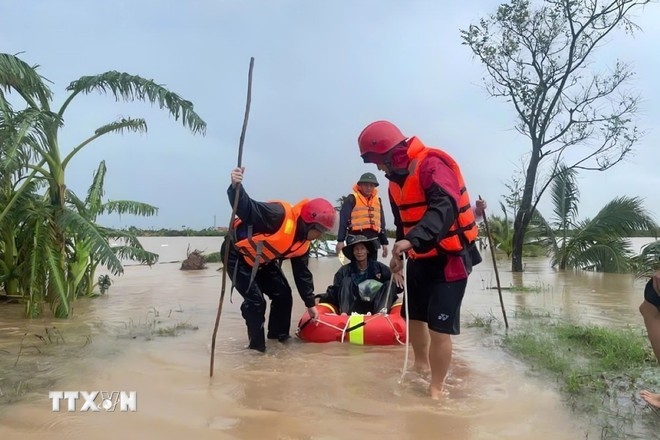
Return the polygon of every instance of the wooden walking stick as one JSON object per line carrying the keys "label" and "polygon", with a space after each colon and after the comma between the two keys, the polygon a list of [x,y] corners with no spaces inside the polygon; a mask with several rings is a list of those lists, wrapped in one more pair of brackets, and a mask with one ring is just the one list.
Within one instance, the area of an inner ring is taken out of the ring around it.
{"label": "wooden walking stick", "polygon": [[[490,232],[487,217],[484,209],[483,214],[483,219],[488,239],[489,245],[491,252],[496,279],[500,303],[506,329],[510,328],[509,327],[503,300],[501,287],[495,254],[495,250],[493,245],[493,241]],[[483,200],[480,195],[479,196],[479,200]]]}
{"label": "wooden walking stick", "polygon": [[[236,187],[231,216],[226,237],[227,243],[226,242],[223,263],[223,271],[221,289],[221,293],[212,337],[210,367],[210,377],[212,377],[214,372],[214,358],[216,338],[223,305],[226,287],[228,258],[230,249],[234,222],[241,188],[240,182]],[[242,167],[242,157],[244,141],[246,132],[249,115],[251,100],[251,95],[252,77],[254,62],[254,57],[251,57],[249,66],[248,81],[247,96],[245,112],[243,124],[239,142],[238,157],[238,168]]]}

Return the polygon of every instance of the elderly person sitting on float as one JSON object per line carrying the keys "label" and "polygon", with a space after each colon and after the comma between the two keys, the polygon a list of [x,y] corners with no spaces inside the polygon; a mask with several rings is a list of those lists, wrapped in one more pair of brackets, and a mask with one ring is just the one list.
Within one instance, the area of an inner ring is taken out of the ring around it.
{"label": "elderly person sitting on float", "polygon": [[329,286],[325,294],[315,295],[321,302],[328,303],[334,306],[338,314],[346,313],[375,314],[381,312],[387,312],[403,290],[403,277],[397,274],[392,278],[392,273],[389,267],[377,260],[377,238],[371,239],[361,235],[349,235],[346,239],[346,245],[340,250],[351,263],[341,267],[335,274],[333,284]]}

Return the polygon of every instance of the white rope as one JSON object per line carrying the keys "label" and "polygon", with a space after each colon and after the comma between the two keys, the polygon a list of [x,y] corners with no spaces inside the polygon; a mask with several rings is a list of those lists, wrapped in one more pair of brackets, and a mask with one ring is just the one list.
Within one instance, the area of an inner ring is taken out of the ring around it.
{"label": "white rope", "polygon": [[[374,320],[379,317],[383,317],[389,324],[398,343],[402,345],[405,343],[401,341],[400,335],[391,321],[388,314],[385,314],[380,312],[373,315],[363,315],[365,318],[369,316],[372,318],[367,321],[363,321],[365,327],[370,322]],[[323,321],[319,319],[317,323],[323,324],[337,330],[342,332],[341,342],[343,343],[345,339],[345,334],[349,327],[349,320],[347,320],[346,325],[342,328]],[[349,319],[351,315],[350,314]]]}
{"label": "white rope", "polygon": [[405,305],[406,325],[406,339],[404,361],[402,372],[401,376],[398,382],[399,386],[402,383],[404,378],[407,371],[408,358],[409,354],[410,336],[410,328],[409,323],[410,321],[408,303],[408,294],[407,283],[408,279],[407,274],[407,260],[405,252],[403,255],[403,271],[404,283],[403,300]]}
{"label": "white rope", "polygon": [[345,338],[346,330],[348,329],[350,322],[350,316],[352,316],[352,314],[347,317],[347,319],[346,324],[343,330],[342,329],[341,343],[343,343]]}
{"label": "white rope", "polygon": [[384,314],[386,315],[382,315],[387,321],[391,328],[398,343],[402,345],[405,343],[401,341],[400,336],[400,335],[394,326],[390,319],[388,314]]}
{"label": "white rope", "polygon": [[342,331],[345,330],[341,328],[333,325],[327,322],[323,321],[319,320],[317,320],[317,323],[323,324],[339,331]]}

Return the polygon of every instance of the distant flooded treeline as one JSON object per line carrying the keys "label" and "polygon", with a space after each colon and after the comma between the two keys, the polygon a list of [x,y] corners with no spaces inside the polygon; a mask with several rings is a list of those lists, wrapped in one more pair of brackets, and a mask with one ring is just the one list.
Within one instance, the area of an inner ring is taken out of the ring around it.
{"label": "distant flooded treeline", "polygon": [[[210,227],[203,229],[193,229],[189,228],[177,229],[162,228],[158,229],[153,228],[143,229],[132,226],[121,230],[129,232],[137,236],[145,237],[166,236],[199,236],[203,237],[208,236],[224,236],[227,232],[227,227]],[[629,237],[658,237],[658,231],[652,231],[640,230],[630,234]],[[396,231],[393,229],[387,229],[386,232],[387,237],[392,238],[396,238]],[[322,239],[335,240],[338,236],[326,233]],[[484,226],[480,222],[480,235],[485,236]],[[567,236],[573,236],[574,232],[568,229]]]}

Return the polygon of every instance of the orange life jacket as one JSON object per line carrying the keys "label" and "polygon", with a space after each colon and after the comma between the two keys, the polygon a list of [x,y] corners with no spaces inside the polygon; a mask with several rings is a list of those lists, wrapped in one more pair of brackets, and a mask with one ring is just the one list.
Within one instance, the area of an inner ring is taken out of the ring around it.
{"label": "orange life jacket", "polygon": [[353,187],[355,200],[355,205],[351,213],[349,230],[355,232],[366,230],[372,230],[377,232],[381,232],[381,203],[375,188],[369,198],[365,197],[359,190],[358,184]]}
{"label": "orange life jacket", "polygon": [[404,182],[403,187],[394,182],[390,182],[389,187],[390,196],[398,208],[405,234],[413,228],[422,218],[428,208],[428,203],[419,179],[419,166],[427,156],[432,155],[441,159],[454,173],[458,181],[459,191],[458,208],[459,212],[456,220],[445,237],[440,239],[436,248],[428,252],[421,254],[412,250],[408,253],[410,258],[429,258],[437,255],[441,252],[451,254],[459,254],[465,249],[466,245],[473,242],[477,237],[478,231],[468,193],[459,167],[452,157],[443,151],[426,147],[419,139],[412,137],[410,141],[407,153],[411,161],[408,169],[409,173]]}
{"label": "orange life jacket", "polygon": [[[284,219],[278,231],[271,234],[259,233],[252,235],[248,228],[248,237],[237,241],[234,245],[250,266],[254,266],[255,262],[259,265],[268,263],[275,260],[297,257],[303,255],[308,251],[310,244],[309,240],[299,241],[295,241],[296,224],[302,207],[308,200],[303,200],[294,206],[284,201],[272,201],[280,204],[284,207],[285,213]],[[234,231],[243,222],[238,218],[234,223]]]}

